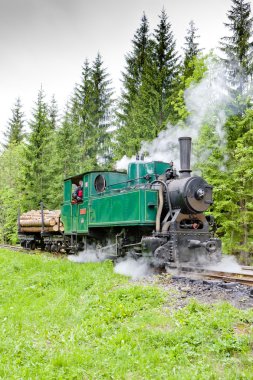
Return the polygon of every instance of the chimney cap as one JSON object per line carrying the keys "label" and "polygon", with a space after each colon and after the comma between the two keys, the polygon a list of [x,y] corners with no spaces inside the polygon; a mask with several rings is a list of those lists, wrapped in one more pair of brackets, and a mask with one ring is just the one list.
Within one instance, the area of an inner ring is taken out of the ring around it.
{"label": "chimney cap", "polygon": [[178,140],[187,140],[185,139],[189,140],[193,140],[192,139],[191,137],[179,137]]}

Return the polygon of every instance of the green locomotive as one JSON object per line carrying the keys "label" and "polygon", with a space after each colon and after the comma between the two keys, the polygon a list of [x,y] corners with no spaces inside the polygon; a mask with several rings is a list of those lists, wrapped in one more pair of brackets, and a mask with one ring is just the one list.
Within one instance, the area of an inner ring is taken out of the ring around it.
{"label": "green locomotive", "polygon": [[[113,257],[123,256],[129,252],[137,256],[149,256],[160,265],[179,266],[183,263],[205,264],[219,261],[221,254],[221,241],[215,238],[210,230],[212,218],[207,218],[204,213],[212,203],[212,188],[201,177],[191,176],[190,164],[191,138],[179,138],[180,146],[181,169],[178,176],[172,164],[158,161],[146,162],[139,160],[129,164],[127,173],[116,171],[91,171],[64,180],[64,198],[61,210],[61,219],[65,231],[51,232],[41,231],[37,234],[29,235],[20,234],[21,245],[27,246],[33,242],[33,247],[39,245],[48,250],[56,251],[63,250],[69,253],[76,253],[81,250],[86,250],[91,246],[96,250],[106,252]],[[73,199],[73,192],[80,182],[83,186],[81,199]]]}

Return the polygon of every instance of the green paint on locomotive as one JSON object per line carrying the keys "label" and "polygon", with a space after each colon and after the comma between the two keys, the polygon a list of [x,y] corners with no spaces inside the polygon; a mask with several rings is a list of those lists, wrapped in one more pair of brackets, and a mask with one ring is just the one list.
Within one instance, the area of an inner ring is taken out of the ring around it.
{"label": "green paint on locomotive", "polygon": [[[142,161],[138,161],[130,164],[129,163],[128,174],[115,171],[109,171],[89,172],[69,178],[64,181],[64,200],[61,211],[61,216],[64,226],[64,231],[66,235],[75,233],[79,234],[88,235],[90,228],[95,228],[120,226],[124,227],[131,226],[153,226],[155,223],[158,201],[158,194],[157,190],[144,187],[144,185],[150,183],[167,170],[171,168],[170,164],[162,162],[152,162],[146,163]],[[72,204],[72,195],[74,188],[78,184],[81,179],[83,182],[83,202]]]}

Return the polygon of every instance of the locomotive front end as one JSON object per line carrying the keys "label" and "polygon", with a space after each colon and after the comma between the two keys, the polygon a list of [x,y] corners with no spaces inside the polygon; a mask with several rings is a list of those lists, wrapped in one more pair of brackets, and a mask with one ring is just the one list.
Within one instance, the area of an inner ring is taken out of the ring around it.
{"label": "locomotive front end", "polygon": [[167,179],[166,175],[159,177],[159,205],[157,215],[156,230],[152,238],[143,238],[142,242],[144,249],[151,250],[154,257],[158,264],[164,264],[170,267],[193,266],[204,266],[218,262],[221,258],[221,240],[214,237],[214,226],[213,217],[203,215],[213,203],[212,194],[212,187],[202,178],[198,176],[191,176],[190,162],[191,148],[191,138],[187,137],[183,137],[179,139],[180,149],[180,177]]}

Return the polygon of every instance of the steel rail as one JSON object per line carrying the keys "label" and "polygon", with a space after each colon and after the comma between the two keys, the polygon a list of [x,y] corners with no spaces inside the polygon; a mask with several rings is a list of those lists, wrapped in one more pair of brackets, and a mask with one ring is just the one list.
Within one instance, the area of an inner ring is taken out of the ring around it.
{"label": "steel rail", "polygon": [[234,273],[214,271],[203,272],[202,275],[207,278],[213,279],[217,279],[221,280],[225,282],[234,282],[239,283],[244,285],[253,286],[253,272],[252,274],[238,273]]}
{"label": "steel rail", "polygon": [[[218,271],[201,268],[185,267],[186,268],[181,268],[180,274],[184,275],[191,278],[191,277],[198,276],[198,278],[207,279],[220,280],[224,282],[234,282],[249,286],[253,286],[253,271],[252,269],[252,273],[232,272]],[[241,266],[242,270],[246,270],[242,267]]]}
{"label": "steel rail", "polygon": [[21,246],[12,245],[4,244],[0,244],[0,250],[1,248],[3,249],[7,249],[15,251],[26,251],[29,250]]}

